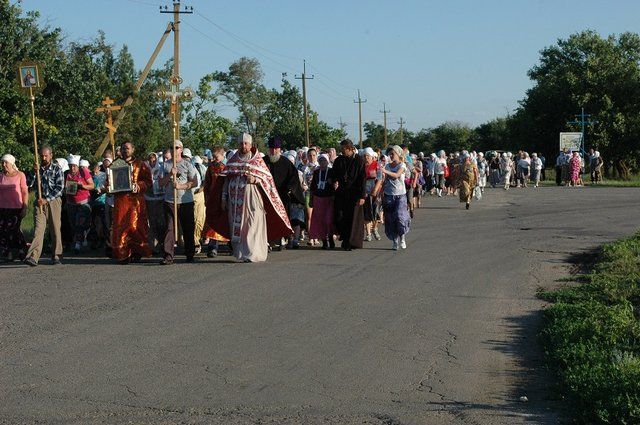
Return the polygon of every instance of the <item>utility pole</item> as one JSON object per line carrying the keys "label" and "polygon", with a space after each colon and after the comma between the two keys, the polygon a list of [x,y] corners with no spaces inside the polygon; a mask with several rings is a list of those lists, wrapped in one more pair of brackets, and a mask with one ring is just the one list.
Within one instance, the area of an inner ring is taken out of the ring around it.
{"label": "utility pole", "polygon": [[[173,18],[172,27],[174,35],[173,73],[172,78],[180,78],[180,35],[179,31],[180,21],[180,14],[193,14],[193,7],[186,6],[182,11],[180,7],[181,5],[180,0],[173,0],[173,10],[170,10],[166,5],[164,8],[160,7],[160,13],[173,13]],[[179,140],[180,134],[180,128],[179,124],[181,119],[179,102],[175,104],[174,119],[177,121],[178,125],[175,131],[175,137]]]}
{"label": "utility pole", "polygon": [[353,102],[358,104],[359,124],[359,145],[361,149],[363,147],[362,122],[362,103],[366,103],[367,101],[368,100],[363,100],[361,99],[360,90],[358,89],[357,91],[358,95],[358,99]]}
{"label": "utility pole", "polygon": [[399,130],[400,134],[400,144],[404,143],[403,142],[403,127],[406,123],[401,116],[399,123],[398,121],[398,123],[400,126]]}
{"label": "utility pole", "polygon": [[339,117],[339,123],[338,121],[339,127],[343,132],[347,126],[347,123],[343,122],[342,117]]}
{"label": "utility pole", "polygon": [[388,145],[387,138],[387,113],[388,113],[392,112],[390,110],[386,110],[386,103],[383,103],[383,110],[379,112],[383,113],[384,119],[384,148],[386,149]]}
{"label": "utility pole", "polygon": [[307,104],[306,87],[306,80],[314,79],[314,76],[308,77],[306,75],[306,60],[303,60],[303,72],[301,77],[295,76],[296,79],[302,80],[303,96],[303,103],[304,101],[303,107],[305,123],[305,134],[306,146],[310,148],[309,125],[309,121]]}
{"label": "utility pole", "polygon": [[591,121],[587,118],[591,117],[591,114],[585,114],[584,107],[581,110],[581,114],[575,116],[577,120],[567,122],[568,125],[574,125],[581,124],[582,142],[581,150],[584,154],[586,145],[585,140],[585,125],[593,125],[599,122],[596,120]]}

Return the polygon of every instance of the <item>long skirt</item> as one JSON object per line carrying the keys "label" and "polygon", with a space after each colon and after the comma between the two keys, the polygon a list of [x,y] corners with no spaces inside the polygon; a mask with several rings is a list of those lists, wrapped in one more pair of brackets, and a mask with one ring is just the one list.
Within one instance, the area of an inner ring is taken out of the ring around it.
{"label": "long skirt", "polygon": [[335,232],[334,227],[334,206],[333,197],[323,197],[313,196],[312,205],[313,203],[313,213],[310,226],[310,237],[313,239],[324,239],[331,238]]}
{"label": "long skirt", "polygon": [[22,218],[20,217],[21,209],[4,208],[0,208],[0,256],[5,257],[9,254],[12,249],[21,250],[26,250],[26,242],[20,227],[21,225]]}
{"label": "long skirt", "polygon": [[364,221],[369,222],[376,221],[380,219],[379,209],[377,199],[370,195],[367,195],[365,202],[363,206],[364,214]]}
{"label": "long skirt", "polygon": [[474,189],[469,182],[463,180],[460,185],[459,190],[459,198],[460,202],[469,203],[471,202],[473,195],[473,191]]}
{"label": "long skirt", "polygon": [[67,206],[67,212],[70,226],[73,232],[73,242],[83,242],[85,238],[85,233],[89,230],[91,222],[91,208],[88,203],[80,204],[74,204],[68,201]]}
{"label": "long skirt", "polygon": [[388,238],[393,241],[408,233],[410,228],[410,218],[407,206],[407,200],[405,195],[388,195],[384,194],[383,203],[385,233]]}

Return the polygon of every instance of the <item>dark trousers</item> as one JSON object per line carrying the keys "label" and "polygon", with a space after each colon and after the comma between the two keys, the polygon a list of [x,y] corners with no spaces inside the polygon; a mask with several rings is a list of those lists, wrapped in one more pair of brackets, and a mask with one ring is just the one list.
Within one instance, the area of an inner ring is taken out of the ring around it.
{"label": "dark trousers", "polygon": [[351,237],[351,233],[354,216],[354,210],[357,200],[350,197],[340,196],[337,193],[334,199],[335,222],[337,231],[340,236],[342,241],[349,242]]}
{"label": "dark trousers", "polygon": [[[194,235],[195,229],[194,202],[188,203],[178,204],[177,213],[178,220],[184,236],[184,242],[185,254],[187,258],[193,258],[195,254],[195,244]],[[165,221],[167,226],[164,241],[164,257],[173,260],[175,249],[174,227],[173,204],[166,202],[164,204]]]}
{"label": "dark trousers", "polygon": [[556,166],[555,168],[556,174],[555,179],[557,186],[561,186],[562,184],[562,167],[560,166]]}

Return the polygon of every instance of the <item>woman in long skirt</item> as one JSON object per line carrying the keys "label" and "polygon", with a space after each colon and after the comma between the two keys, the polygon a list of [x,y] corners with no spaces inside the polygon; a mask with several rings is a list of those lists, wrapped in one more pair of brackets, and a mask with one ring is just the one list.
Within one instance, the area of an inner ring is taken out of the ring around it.
{"label": "woman in long skirt", "polygon": [[403,161],[403,151],[398,145],[394,145],[387,150],[389,161],[382,170],[382,179],[376,186],[375,193],[379,192],[381,185],[384,194],[383,199],[385,234],[393,242],[392,249],[397,251],[399,247],[405,250],[407,246],[405,236],[408,232],[410,227],[410,219],[407,206],[406,189],[404,180],[405,176],[406,166]]}
{"label": "woman in long skirt", "polygon": [[9,261],[25,255],[27,246],[25,239],[20,227],[22,219],[26,216],[28,201],[28,192],[25,174],[18,170],[15,164],[15,157],[9,154],[5,154],[1,159],[2,167],[2,173],[0,173],[0,257]]}
{"label": "woman in long skirt", "polygon": [[474,190],[477,185],[478,179],[478,170],[476,165],[472,161],[471,157],[467,154],[463,158],[463,162],[459,167],[458,178],[459,198],[461,203],[465,202],[467,211],[470,207],[470,204],[473,196]]}
{"label": "woman in long skirt", "polygon": [[323,249],[332,249],[336,246],[332,235],[335,233],[333,212],[334,186],[333,186],[331,169],[328,167],[329,163],[329,158],[325,153],[318,158],[319,167],[313,173],[310,189],[311,195],[311,204],[313,208],[313,215],[311,220],[309,233],[311,238],[321,240]]}

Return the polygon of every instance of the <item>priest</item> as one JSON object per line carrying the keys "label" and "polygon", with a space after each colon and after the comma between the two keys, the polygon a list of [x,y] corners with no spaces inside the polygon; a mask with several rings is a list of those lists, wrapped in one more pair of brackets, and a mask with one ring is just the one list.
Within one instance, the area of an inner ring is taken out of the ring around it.
{"label": "priest", "polygon": [[352,241],[352,228],[363,232],[364,226],[364,220],[362,216],[362,208],[355,208],[364,205],[366,194],[366,184],[364,163],[358,154],[351,140],[345,138],[340,144],[342,154],[335,159],[332,170],[334,179],[335,196],[334,203],[336,226],[342,242],[341,247],[348,252],[355,247],[361,247],[362,238],[358,241]]}
{"label": "priest", "polygon": [[126,142],[121,145],[120,151],[123,159],[131,168],[131,192],[119,192],[114,194],[114,206],[112,216],[112,248],[113,258],[123,264],[140,261],[142,257],[148,257],[152,254],[148,242],[148,229],[147,212],[144,194],[152,184],[151,171],[144,161],[134,158],[134,147],[131,142]]}
{"label": "priest", "polygon": [[231,240],[233,249],[233,254],[237,260],[247,262],[261,262],[267,260],[268,250],[268,240],[274,240],[291,235],[293,232],[284,206],[275,187],[274,180],[259,151],[254,147],[251,135],[244,133],[239,138],[239,149],[228,161],[221,175],[225,176],[221,197],[221,207],[226,213],[226,220],[212,210],[214,216],[208,221],[214,231]]}
{"label": "priest", "polygon": [[[275,183],[278,193],[288,215],[291,213],[291,203],[305,205],[305,200],[303,190],[300,182],[298,170],[292,162],[282,155],[282,141],[280,137],[275,136],[270,138],[268,142],[269,154],[266,163]],[[277,246],[282,246],[282,241],[269,240]]]}

